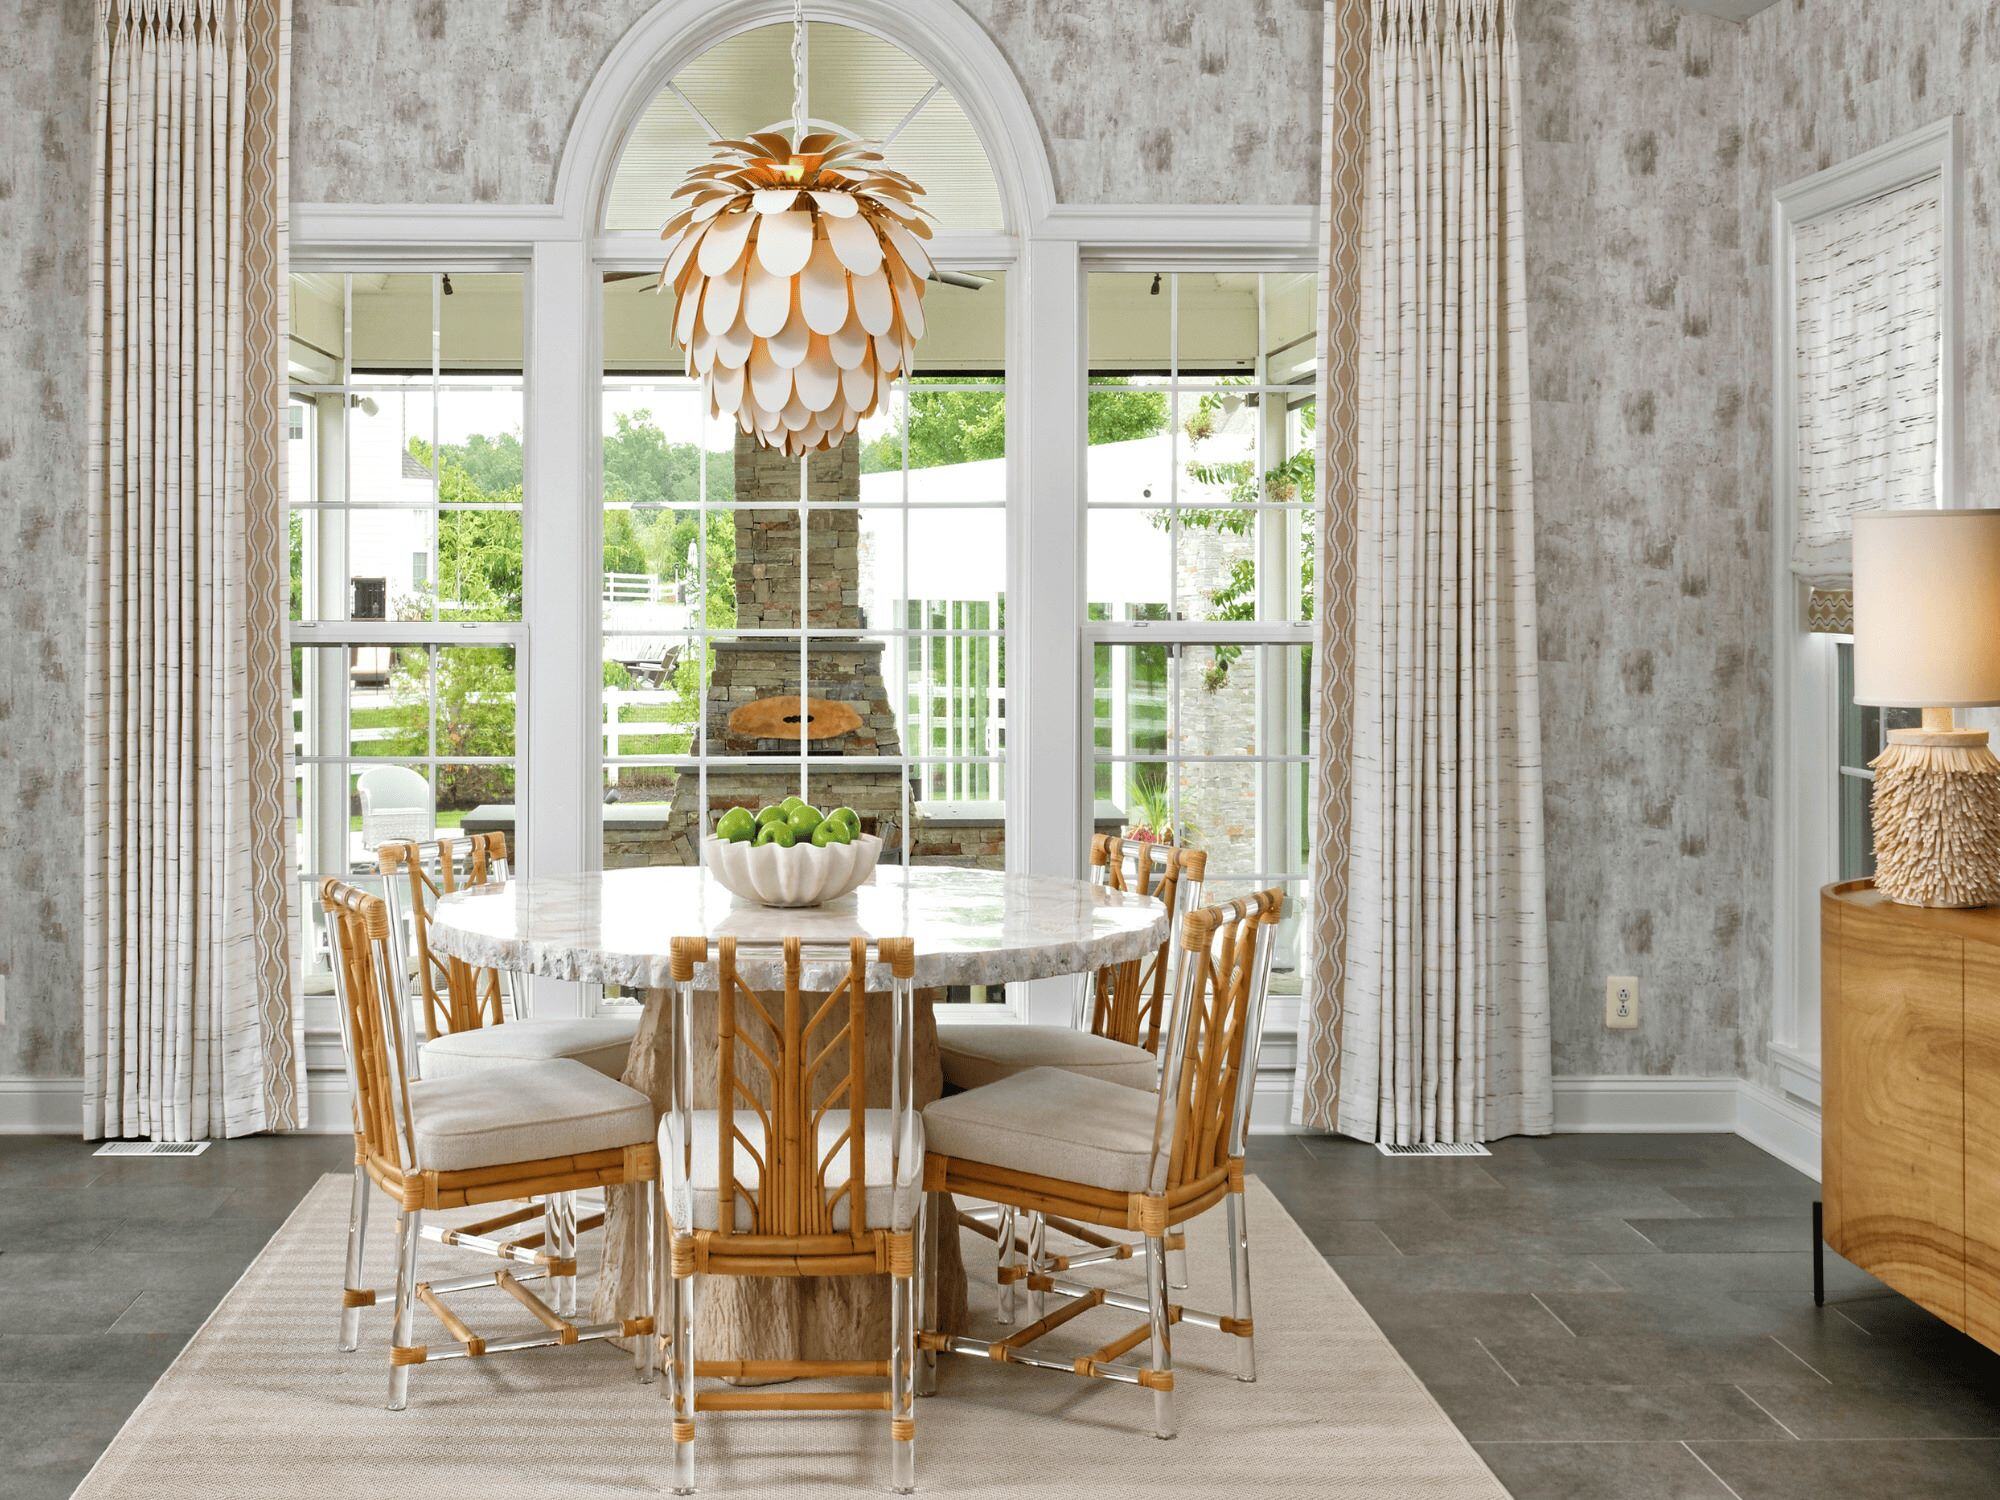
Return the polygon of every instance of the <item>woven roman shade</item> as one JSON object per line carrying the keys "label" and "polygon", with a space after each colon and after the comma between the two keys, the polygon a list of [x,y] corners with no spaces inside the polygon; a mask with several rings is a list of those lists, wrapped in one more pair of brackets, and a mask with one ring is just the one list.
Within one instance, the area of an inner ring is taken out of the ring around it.
{"label": "woven roman shade", "polygon": [[[1795,522],[1791,570],[1816,590],[1845,590],[1851,575],[1852,519],[1863,511],[1930,507],[1940,503],[1939,462],[1943,223],[1939,179],[1933,175],[1803,222],[1795,230],[1794,276]],[[1814,619],[1848,613],[1829,602],[1809,611]]]}

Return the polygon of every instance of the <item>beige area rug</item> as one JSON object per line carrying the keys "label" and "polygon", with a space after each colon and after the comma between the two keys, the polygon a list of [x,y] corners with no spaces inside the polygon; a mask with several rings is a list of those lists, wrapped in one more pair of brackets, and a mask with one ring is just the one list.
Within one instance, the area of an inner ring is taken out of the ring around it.
{"label": "beige area rug", "polygon": [[[408,1411],[384,1411],[390,1319],[386,1306],[364,1312],[362,1349],[348,1356],[334,1349],[348,1182],[330,1175],[313,1189],[135,1412],[76,1494],[89,1500],[213,1500],[217,1497],[594,1497],[666,1494],[663,1387],[638,1385],[628,1357],[604,1344],[451,1361],[414,1369]],[[1175,1337],[1181,1436],[1165,1443],[1150,1436],[1150,1392],[954,1356],[941,1359],[939,1395],[917,1402],[917,1480],[922,1493],[998,1497],[1296,1496],[1332,1500],[1505,1500],[1503,1489],[1273,1196],[1253,1178],[1248,1191],[1260,1380],[1242,1384],[1227,1374],[1234,1339],[1185,1326]],[[714,1414],[703,1414],[696,1481],[704,1495],[830,1497],[887,1491],[886,1416]],[[1227,1307],[1223,1215],[1216,1210],[1190,1236],[1191,1301],[1212,1309]],[[1134,1315],[1100,1308],[1072,1322],[1038,1347],[1085,1350],[1129,1327]],[[453,1299],[476,1329],[513,1332],[527,1314],[497,1291]],[[441,1278],[492,1266],[491,1261],[425,1244],[422,1275]],[[391,1233],[379,1219],[371,1234],[371,1285],[389,1288]],[[993,1263],[990,1243],[967,1235],[966,1260],[976,1273]],[[1133,1288],[1132,1262],[1079,1273]],[[990,1325],[992,1286],[974,1281],[974,1323]]]}

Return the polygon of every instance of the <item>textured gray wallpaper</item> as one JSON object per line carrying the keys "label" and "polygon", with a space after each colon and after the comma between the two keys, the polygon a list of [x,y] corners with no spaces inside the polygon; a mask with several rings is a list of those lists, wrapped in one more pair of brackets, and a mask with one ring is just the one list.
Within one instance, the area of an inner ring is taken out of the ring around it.
{"label": "textured gray wallpaper", "polygon": [[[616,41],[654,0],[399,0],[294,0],[293,195],[300,202],[547,202],[570,121],[588,83]],[[1083,202],[1310,202],[1317,189],[1320,0],[1234,0],[1223,6],[1188,0],[962,0],[1012,62],[1042,127],[1062,199]]]}
{"label": "textured gray wallpaper", "polygon": [[[1994,191],[2000,148],[2000,11],[1988,0],[1782,0],[1743,27],[1652,0],[1520,0],[1525,95],[1556,1062],[1557,1073],[1763,1074],[1770,1013],[1768,663],[1768,202],[1771,189],[1956,110],[1966,115],[1967,474],[1984,481],[2000,462],[2000,313]],[[77,1073],[79,803],[80,716],[84,263],[89,177],[89,4],[82,0],[16,0],[0,44],[0,600],[0,969],[10,978],[0,1075]],[[965,0],[1025,80],[1068,201],[1312,202],[1318,147],[1319,0],[1245,0],[1223,7],[1170,0]],[[593,70],[648,0],[295,0],[294,196],[301,201],[545,201],[570,118]],[[1612,971],[1643,976],[1645,1027],[1630,1035],[1601,1028],[1602,979]]]}
{"label": "textured gray wallpaper", "polygon": [[[1768,760],[1760,706],[1767,694],[1767,487],[1745,479],[1740,448],[1746,418],[1738,198],[1740,26],[1647,0],[1523,0],[1520,13],[1530,236],[1528,253],[1555,1073],[1735,1075],[1744,1057],[1739,1023],[1751,998],[1768,988]],[[1604,978],[1613,973],[1641,976],[1641,1029],[1614,1033],[1602,1026]]]}
{"label": "textured gray wallpaper", "polygon": [[[1770,201],[1776,189],[1955,113],[1961,117],[1963,254],[1959,272],[1964,314],[1960,369],[1965,383],[1962,469],[1973,504],[2000,505],[2000,255],[2000,4],[1988,0],[1782,0],[1748,24],[1741,69],[1745,138],[1741,191],[1747,267],[1743,324],[1748,403],[1746,471],[1767,497],[1770,483]],[[1770,1084],[1774,1075],[1763,1050],[1771,1029],[1770,1007],[1759,1003],[1745,1014],[1750,1076]]]}
{"label": "textured gray wallpaper", "polygon": [[13,6],[0,34],[0,345],[0,972],[8,976],[9,1014],[0,1031],[0,1074],[61,1075],[79,1073],[81,790],[82,693],[79,663],[82,647],[86,248],[89,234],[91,21],[96,7],[73,0],[30,0]]}

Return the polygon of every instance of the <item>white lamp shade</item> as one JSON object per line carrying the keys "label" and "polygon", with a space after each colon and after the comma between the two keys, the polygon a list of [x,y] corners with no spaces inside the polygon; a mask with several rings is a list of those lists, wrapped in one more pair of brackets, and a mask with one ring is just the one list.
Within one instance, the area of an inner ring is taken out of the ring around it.
{"label": "white lamp shade", "polygon": [[1872,706],[1966,708],[2000,705],[2000,509],[1948,509],[1868,513],[1854,517],[1854,702]]}

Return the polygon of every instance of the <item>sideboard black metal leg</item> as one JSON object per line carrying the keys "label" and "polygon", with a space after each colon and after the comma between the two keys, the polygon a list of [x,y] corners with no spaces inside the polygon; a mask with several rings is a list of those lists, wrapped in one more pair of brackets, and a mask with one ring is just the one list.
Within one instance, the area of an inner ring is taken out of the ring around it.
{"label": "sideboard black metal leg", "polygon": [[1815,1306],[1825,1306],[1824,1273],[1823,1200],[1815,1200],[1812,1210],[1813,1248],[1813,1293]]}

